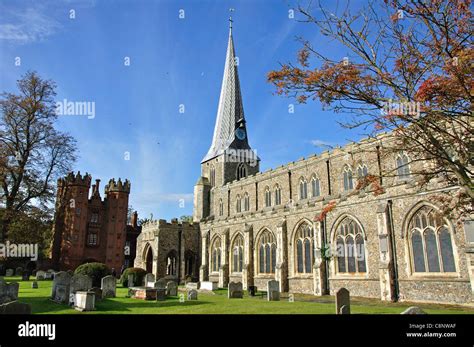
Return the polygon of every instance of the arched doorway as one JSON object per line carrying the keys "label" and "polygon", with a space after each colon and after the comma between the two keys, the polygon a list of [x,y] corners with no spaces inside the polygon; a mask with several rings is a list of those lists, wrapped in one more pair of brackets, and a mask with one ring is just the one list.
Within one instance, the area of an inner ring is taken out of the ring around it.
{"label": "arched doorway", "polygon": [[153,269],[153,252],[151,247],[149,245],[146,255],[146,269],[147,273],[152,273]]}

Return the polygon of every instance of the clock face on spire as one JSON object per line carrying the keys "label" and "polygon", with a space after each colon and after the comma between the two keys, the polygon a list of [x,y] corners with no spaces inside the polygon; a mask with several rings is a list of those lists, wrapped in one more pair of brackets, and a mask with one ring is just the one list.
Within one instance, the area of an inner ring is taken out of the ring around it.
{"label": "clock face on spire", "polygon": [[236,130],[236,137],[240,140],[244,140],[246,137],[246,133],[244,129],[240,128],[239,128],[237,129]]}

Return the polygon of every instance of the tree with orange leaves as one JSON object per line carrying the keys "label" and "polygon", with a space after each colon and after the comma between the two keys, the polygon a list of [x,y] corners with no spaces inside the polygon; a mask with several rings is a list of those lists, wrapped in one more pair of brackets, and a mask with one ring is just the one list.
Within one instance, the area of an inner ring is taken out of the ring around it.
{"label": "tree with orange leaves", "polygon": [[[464,216],[473,212],[474,190],[472,179],[474,171],[474,138],[472,108],[473,95],[472,66],[473,56],[470,0],[437,0],[415,1],[386,0],[382,3],[370,2],[354,14],[348,6],[339,13],[333,13],[320,5],[298,6],[302,22],[314,25],[324,36],[353,53],[350,59],[343,57],[330,57],[307,40],[298,38],[302,45],[294,63],[282,64],[279,69],[268,73],[268,81],[275,86],[277,94],[295,98],[300,104],[317,99],[326,107],[335,111],[353,115],[350,121],[340,124],[349,128],[362,127],[367,130],[367,135],[375,138],[382,132],[388,132],[394,135],[389,147],[384,148],[384,155],[392,155],[401,151],[410,153],[410,167],[416,168],[411,172],[417,185],[423,188],[435,179],[460,188],[458,193],[445,195],[441,199],[450,199],[449,210],[458,209]],[[386,176],[396,175],[393,169],[382,174]],[[375,181],[372,175],[363,186]]]}

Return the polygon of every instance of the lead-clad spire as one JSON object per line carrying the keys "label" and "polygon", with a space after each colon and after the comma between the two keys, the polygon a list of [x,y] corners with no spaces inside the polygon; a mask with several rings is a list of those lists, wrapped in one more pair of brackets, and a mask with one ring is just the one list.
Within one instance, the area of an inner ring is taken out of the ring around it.
{"label": "lead-clad spire", "polygon": [[[248,141],[246,137],[245,120],[236,59],[232,33],[232,17],[229,20],[229,34],[226,58],[223,78],[218,108],[213,138],[211,146],[208,152],[201,162],[207,161],[223,153],[227,148],[245,149],[249,149]],[[236,130],[240,127],[239,134],[239,139],[236,135]]]}

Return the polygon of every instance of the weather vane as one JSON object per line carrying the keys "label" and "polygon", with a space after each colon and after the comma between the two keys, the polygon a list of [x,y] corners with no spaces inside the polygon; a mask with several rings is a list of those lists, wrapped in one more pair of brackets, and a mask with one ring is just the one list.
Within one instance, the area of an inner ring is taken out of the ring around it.
{"label": "weather vane", "polygon": [[232,16],[232,12],[236,11],[235,10],[234,8],[229,8],[230,15],[229,20],[230,29],[232,29],[232,22],[233,24]]}

